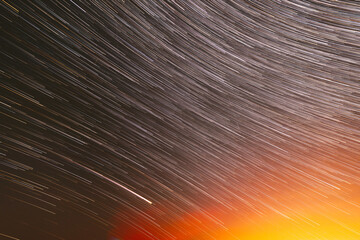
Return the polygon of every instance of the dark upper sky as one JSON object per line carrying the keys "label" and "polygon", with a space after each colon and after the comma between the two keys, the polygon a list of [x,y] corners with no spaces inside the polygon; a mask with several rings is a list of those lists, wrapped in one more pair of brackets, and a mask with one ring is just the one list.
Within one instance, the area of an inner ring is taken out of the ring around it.
{"label": "dark upper sky", "polygon": [[[307,209],[320,205],[317,214],[327,216],[337,209],[360,213],[359,208],[351,209],[359,201],[360,159],[360,4],[355,1],[303,1],[297,0],[245,1],[15,1],[1,1],[0,16],[1,61],[0,70],[0,236],[6,239],[123,239],[160,239],[219,239],[214,231],[224,231],[234,225],[243,226],[255,219],[269,219],[274,215],[299,222],[305,221]],[[359,238],[360,226],[353,226],[337,214],[334,221]]]}

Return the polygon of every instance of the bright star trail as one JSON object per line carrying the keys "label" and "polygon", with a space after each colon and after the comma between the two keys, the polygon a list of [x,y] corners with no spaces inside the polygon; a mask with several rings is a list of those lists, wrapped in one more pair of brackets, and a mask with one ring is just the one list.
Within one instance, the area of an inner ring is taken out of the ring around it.
{"label": "bright star trail", "polygon": [[1,0],[0,5],[0,221],[0,239],[43,240],[61,239],[78,240],[195,240],[360,240],[360,2],[349,0],[193,0],[130,1],[126,0],[42,0],[23,1]]}

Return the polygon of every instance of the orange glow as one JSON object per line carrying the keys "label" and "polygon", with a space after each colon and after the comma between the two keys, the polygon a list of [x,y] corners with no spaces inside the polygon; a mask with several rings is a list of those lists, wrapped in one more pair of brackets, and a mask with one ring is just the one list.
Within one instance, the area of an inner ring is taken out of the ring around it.
{"label": "orange glow", "polygon": [[[307,221],[296,219],[288,219],[281,217],[277,217],[269,218],[263,221],[260,221],[255,224],[249,225],[245,228],[234,230],[232,234],[236,235],[239,239],[250,240],[321,240],[356,240],[360,239],[359,211],[357,214],[343,217],[334,218],[334,213],[329,213],[329,215],[325,216],[314,214],[305,215]],[[222,239],[235,239],[233,238],[219,238]]]}
{"label": "orange glow", "polygon": [[[230,240],[234,239],[247,240],[360,240],[360,198],[355,186],[353,186],[346,191],[339,191],[337,195],[328,197],[319,198],[311,197],[311,201],[306,201],[298,195],[292,202],[286,202],[286,211],[280,208],[276,211],[268,211],[263,213],[263,215],[251,215],[244,219],[233,220],[228,216],[222,216],[212,209],[203,210],[185,214],[169,221],[160,217],[160,225],[156,227],[143,219],[137,219],[135,225],[129,226],[120,225],[111,232],[112,239],[133,240],[160,239],[160,240],[171,239],[184,240],[199,239],[211,239]],[[211,221],[215,218],[204,216],[204,212],[208,213],[212,216],[223,221],[224,225]]]}
{"label": "orange glow", "polygon": [[[255,218],[245,224],[234,224],[234,227],[230,230],[232,234],[242,240],[360,240],[360,197],[355,191],[357,187],[352,186],[352,191],[348,191],[346,195],[341,191],[335,196],[319,199],[312,198],[313,202],[302,202],[303,199],[299,198],[291,204],[288,203],[287,208],[292,210],[281,212],[284,214],[275,213],[260,217]],[[220,235],[218,239],[235,239],[230,237],[222,237]]]}

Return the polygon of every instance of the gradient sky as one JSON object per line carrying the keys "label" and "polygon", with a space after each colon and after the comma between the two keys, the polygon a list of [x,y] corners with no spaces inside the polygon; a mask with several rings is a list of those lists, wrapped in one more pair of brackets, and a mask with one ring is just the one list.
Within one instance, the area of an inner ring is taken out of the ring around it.
{"label": "gradient sky", "polygon": [[230,1],[164,1],[77,0],[63,1],[19,1],[1,0],[0,5],[0,217],[0,239],[85,239],[106,240],[166,239],[191,240],[208,239],[231,240],[360,240],[360,3],[353,1],[308,0]]}

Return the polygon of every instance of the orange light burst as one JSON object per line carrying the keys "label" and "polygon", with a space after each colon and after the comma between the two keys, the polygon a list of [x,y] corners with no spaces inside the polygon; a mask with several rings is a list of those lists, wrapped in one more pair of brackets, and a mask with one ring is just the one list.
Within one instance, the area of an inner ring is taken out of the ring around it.
{"label": "orange light burst", "polygon": [[[338,191],[336,195],[324,196],[318,199],[309,193],[292,196],[292,202],[286,202],[283,197],[287,207],[282,208],[272,209],[272,211],[264,211],[263,214],[254,215],[250,215],[246,218],[237,219],[235,220],[228,216],[223,216],[213,209],[201,210],[185,214],[169,221],[165,219],[161,221],[159,226],[155,226],[151,224],[143,219],[137,219],[135,224],[131,226],[118,225],[111,233],[112,239],[135,240],[157,239],[161,240],[166,239],[189,240],[194,239],[247,240],[356,240],[360,239],[360,200],[359,193],[357,193],[355,185],[352,185],[346,189]],[[218,219],[224,220],[222,225],[212,220],[216,217]],[[211,217],[204,216],[204,212],[211,214]],[[301,198],[301,195],[308,198]]]}

